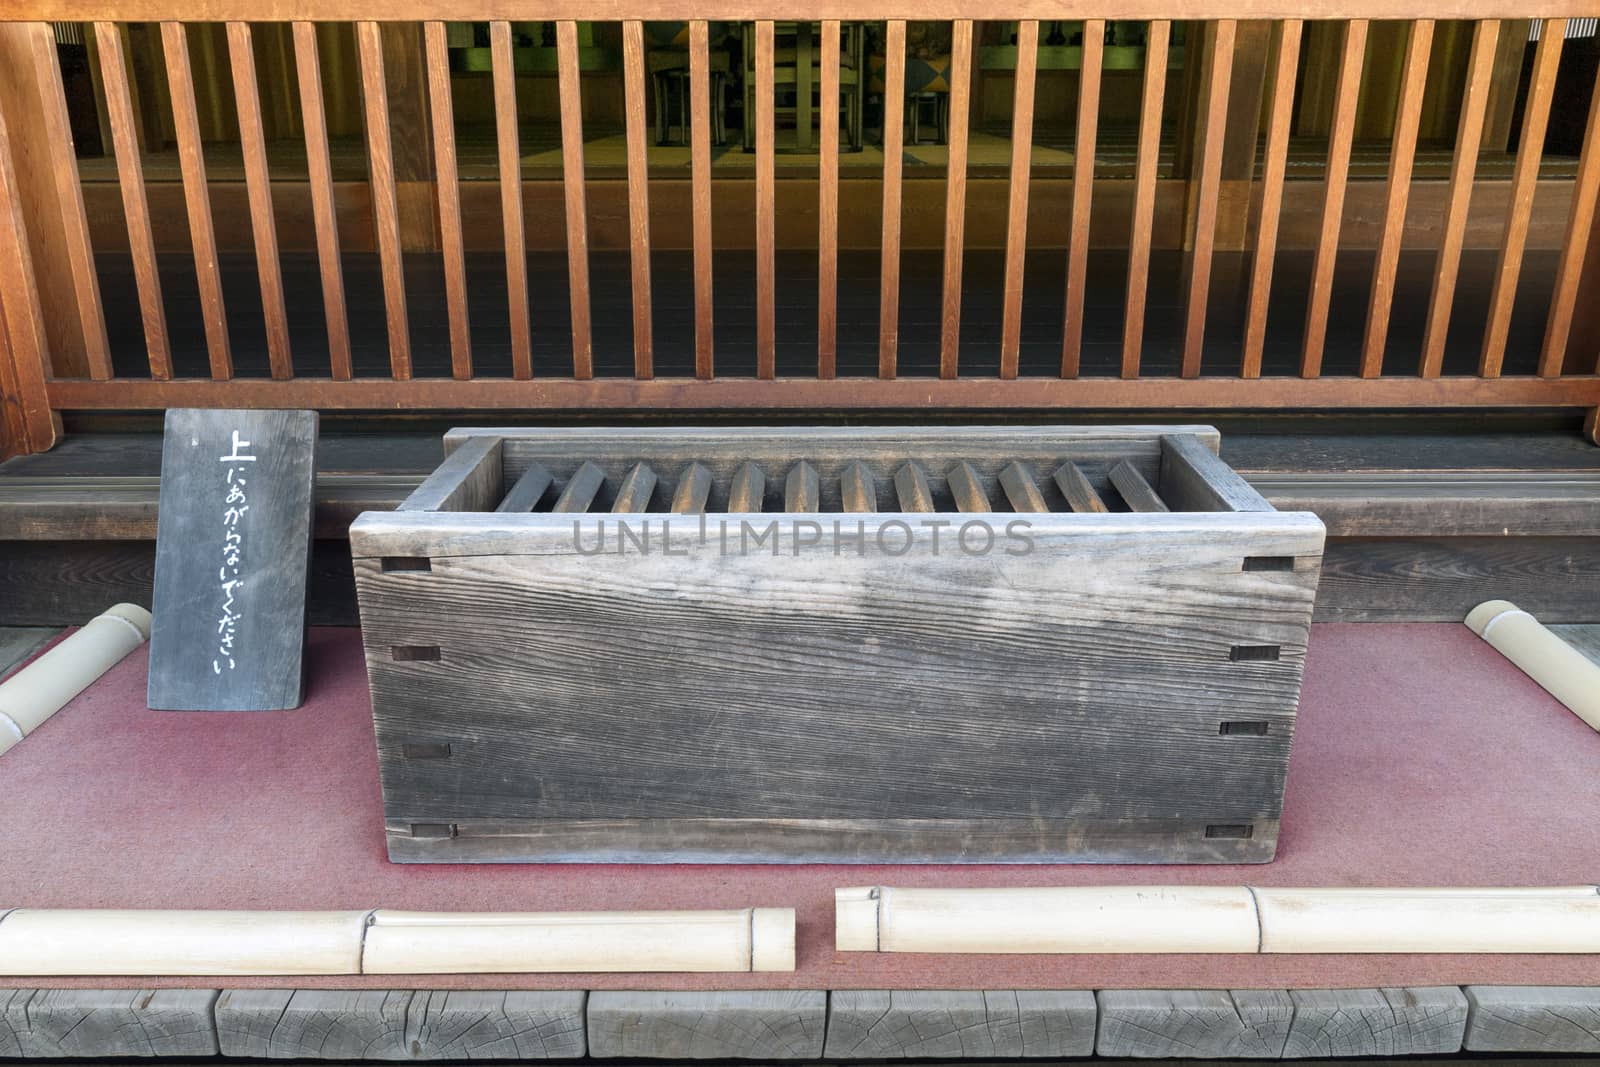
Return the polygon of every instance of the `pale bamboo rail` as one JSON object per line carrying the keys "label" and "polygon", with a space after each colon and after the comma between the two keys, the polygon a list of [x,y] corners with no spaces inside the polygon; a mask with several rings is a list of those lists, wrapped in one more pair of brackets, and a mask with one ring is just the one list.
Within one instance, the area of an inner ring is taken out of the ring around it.
{"label": "pale bamboo rail", "polygon": [[[878,377],[838,377],[839,142],[834,124],[823,122],[819,180],[817,353],[812,374],[776,376],[774,11],[753,2],[581,5],[561,0],[533,9],[499,0],[210,1],[174,7],[169,0],[25,0],[11,10],[36,21],[2,27],[31,48],[32,65],[8,77],[32,80],[51,120],[38,130],[7,130],[0,112],[0,292],[6,330],[0,378],[12,451],[49,447],[58,410],[202,406],[302,406],[326,409],[950,409],[1600,407],[1597,352],[1574,349],[1574,322],[1600,294],[1583,270],[1600,271],[1594,220],[1600,197],[1600,105],[1590,109],[1536,376],[1501,375],[1567,16],[1595,15],[1596,0],[1412,4],[1358,375],[1327,377],[1321,371],[1370,20],[1401,14],[1377,0],[1320,1],[1314,17],[1338,21],[1340,41],[1331,130],[1298,376],[1261,377],[1303,22],[1264,0],[1166,5],[1140,0],[1115,10],[1023,0],[984,15],[1019,18],[998,375],[964,373],[961,328],[968,118],[974,50],[974,7],[959,0],[933,0],[916,10],[818,0],[809,7],[822,29],[821,101],[826,115],[838,111],[840,19],[886,18],[888,100],[904,95],[906,15],[954,20],[937,378],[898,376],[903,184],[899,107],[885,108]],[[714,358],[708,21],[755,20],[755,376],[718,375]],[[1019,376],[1039,19],[1085,18],[1075,126],[1082,180],[1073,179],[1059,375]],[[658,377],[653,321],[643,18],[689,20],[694,377]],[[622,23],[633,376],[595,378],[577,19],[599,15]],[[149,379],[115,378],[47,20],[93,19],[148,358]],[[474,373],[460,191],[443,20],[489,20],[512,364],[510,379]],[[1149,19],[1132,198],[1120,376],[1083,377],[1080,364],[1105,32],[1105,17]],[[572,359],[557,377],[534,365],[533,337],[545,327],[537,293],[530,304],[510,19],[555,20]],[[383,53],[376,19],[421,21],[450,351],[450,377],[415,378]],[[265,323],[270,377],[236,378],[185,32],[174,16],[225,21]],[[252,48],[252,22],[291,20],[327,333],[326,375],[298,375],[293,362]],[[129,96],[122,22],[160,21],[211,377],[176,379]],[[355,19],[370,175],[371,219],[379,255],[390,360],[387,377],[354,375],[321,81],[312,20]],[[1542,18],[1477,374],[1441,374],[1501,18]],[[1411,373],[1383,373],[1435,19],[1476,20],[1422,346]],[[1224,141],[1239,20],[1273,19],[1264,155],[1252,182],[1257,210],[1238,373],[1206,373],[1205,345]],[[1172,18],[1202,19],[1198,122],[1178,375],[1142,374],[1159,137]],[[27,235],[50,210],[48,232],[65,234],[85,374],[55,374]],[[42,210],[22,199],[17,153],[47,153],[60,195]]]}

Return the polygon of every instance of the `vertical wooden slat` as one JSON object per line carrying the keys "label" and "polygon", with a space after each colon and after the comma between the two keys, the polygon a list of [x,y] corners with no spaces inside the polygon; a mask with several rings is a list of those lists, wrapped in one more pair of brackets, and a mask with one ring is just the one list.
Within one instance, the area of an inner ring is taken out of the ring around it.
{"label": "vertical wooden slat", "polygon": [[818,302],[818,378],[831,379],[836,375],[838,207],[840,52],[841,27],[839,20],[825,20],[822,24],[820,106]]}
{"label": "vertical wooden slat", "polygon": [[586,197],[582,124],[582,107],[576,21],[562,20],[556,23],[559,94],[571,315],[574,378],[584,381],[593,377],[593,367]]}
{"label": "vertical wooden slat", "polygon": [[883,201],[880,275],[879,354],[879,378],[893,379],[897,372],[899,284],[900,280],[902,173],[906,24],[905,20],[889,20],[886,27],[886,46],[884,76],[885,94],[883,133]]}
{"label": "vertical wooden slat", "polygon": [[[1539,364],[1539,375],[1553,378],[1562,374],[1597,206],[1600,202],[1600,72],[1598,70],[1590,99],[1589,113],[1565,236],[1556,275]],[[1592,367],[1596,355],[1590,352],[1588,361]]]}
{"label": "vertical wooden slat", "polygon": [[1082,55],[1074,147],[1071,212],[1061,363],[1061,376],[1066,378],[1078,376],[1082,338],[1082,323],[1086,282],[1095,158],[1105,27],[1103,19],[1084,20],[1082,32]]}
{"label": "vertical wooden slat", "polygon": [[1181,373],[1184,378],[1197,377],[1200,373],[1215,234],[1223,148],[1236,28],[1235,20],[1219,20],[1206,37],[1206,104],[1203,121],[1203,140],[1196,196],[1195,222],[1191,248],[1186,303],[1184,345],[1181,360]]}
{"label": "vertical wooden slat", "polygon": [[1544,20],[1536,50],[1532,77],[1527,96],[1512,179],[1510,200],[1480,357],[1479,374],[1484,377],[1500,376],[1532,212],[1534,198],[1567,22],[1560,18]]}
{"label": "vertical wooden slat", "polygon": [[1301,377],[1312,378],[1320,376],[1339,243],[1350,158],[1356,119],[1368,26],[1367,21],[1358,19],[1346,22],[1339,64],[1325,178],[1324,204],[1314,257],[1301,362]]}
{"label": "vertical wooden slat", "polygon": [[631,20],[623,24],[624,85],[633,329],[635,376],[640,379],[653,378],[653,342],[647,140],[645,106],[645,65],[642,21]]}
{"label": "vertical wooden slat", "polygon": [[1139,377],[1147,293],[1149,257],[1152,235],[1163,104],[1171,26],[1169,20],[1152,20],[1148,28],[1137,148],[1121,370],[1122,378]]}
{"label": "vertical wooden slat", "polygon": [[1303,24],[1298,18],[1280,23],[1274,64],[1272,97],[1270,102],[1255,246],[1253,256],[1241,369],[1242,378],[1260,377],[1278,234]]}
{"label": "vertical wooden slat", "polygon": [[1499,21],[1484,21],[1477,23],[1470,52],[1467,78],[1462,98],[1446,208],[1424,334],[1423,351],[1419,369],[1422,377],[1437,377],[1441,372],[1481,138],[1500,26]]}
{"label": "vertical wooden slat", "polygon": [[135,116],[130,93],[121,27],[114,23],[98,22],[95,27],[110,132],[116,159],[121,196],[124,209],[151,375],[156,381],[172,378],[171,351],[162,297],[146,191],[143,178]]}
{"label": "vertical wooden slat", "polygon": [[1015,70],[1005,267],[1003,316],[1000,356],[1000,378],[1013,380],[1018,375],[1025,262],[1035,89],[1037,69],[1038,20],[1022,20],[1017,25],[1017,65]]}
{"label": "vertical wooden slat", "polygon": [[691,116],[690,121],[694,292],[695,296],[695,365],[697,378],[708,380],[714,376],[713,318],[713,231],[711,189],[710,125],[709,28],[706,20],[691,20],[689,45]]}
{"label": "vertical wooden slat", "polygon": [[316,27],[312,22],[295,22],[293,28],[295,57],[308,163],[308,175],[318,253],[332,377],[336,380],[350,380],[353,375],[336,213],[334,209],[331,169]]}
{"label": "vertical wooden slat", "polygon": [[967,175],[967,156],[973,25],[972,20],[955,20],[952,25],[952,43],[948,113],[948,150],[941,323],[940,378],[955,379],[958,372]]}
{"label": "vertical wooden slat", "polygon": [[450,336],[453,378],[465,380],[472,377],[472,360],[457,156],[454,135],[454,119],[446,26],[439,20],[424,23],[424,41],[429,103],[435,162],[438,213]]}
{"label": "vertical wooden slat", "polygon": [[1412,23],[1407,42],[1401,88],[1393,133],[1382,230],[1375,265],[1360,370],[1362,377],[1376,377],[1381,374],[1416,147],[1430,58],[1434,24],[1432,20],[1417,20]]}
{"label": "vertical wooden slat", "polygon": [[233,376],[231,354],[206,171],[202,149],[187,38],[183,24],[169,21],[161,24],[162,37],[177,146],[210,366],[213,379],[226,380]]}
{"label": "vertical wooden slat", "polygon": [[49,406],[47,383],[50,353],[26,229],[23,207],[4,110],[0,107],[0,292],[7,295],[0,302],[0,398],[0,454],[42,452],[53,446],[59,434],[59,421]]}
{"label": "vertical wooden slat", "polygon": [[496,119],[498,165],[509,310],[509,320],[514,378],[524,380],[532,377],[531,330],[527,277],[521,167],[515,82],[509,23],[504,21],[490,22],[491,60]]}
{"label": "vertical wooden slat", "polygon": [[280,381],[294,376],[274,214],[250,24],[231,20],[226,28],[239,129],[271,376]]}
{"label": "vertical wooden slat", "polygon": [[375,21],[357,22],[356,29],[369,163],[369,176],[373,205],[373,221],[377,239],[383,283],[392,378],[407,381],[412,375],[411,357],[400,236],[399,220],[388,109],[386,81],[379,28]]}
{"label": "vertical wooden slat", "polygon": [[755,26],[755,127],[756,153],[755,169],[756,215],[756,354],[758,378],[772,379],[775,375],[775,145],[774,22],[761,19]]}

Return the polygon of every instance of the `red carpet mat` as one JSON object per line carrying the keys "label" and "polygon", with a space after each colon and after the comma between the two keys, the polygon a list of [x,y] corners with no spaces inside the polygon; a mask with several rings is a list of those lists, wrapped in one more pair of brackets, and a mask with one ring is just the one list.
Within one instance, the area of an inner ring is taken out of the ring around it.
{"label": "red carpet mat", "polygon": [[[144,708],[146,654],[137,652],[0,761],[0,907],[531,910],[652,909],[793,905],[799,912],[798,968],[793,974],[468,976],[226,979],[228,987],[425,988],[941,988],[945,989],[1343,987],[1469,983],[1600,985],[1600,956],[975,956],[840,954],[833,950],[832,889],[879,883],[918,886],[1164,883],[1290,885],[1556,885],[1600,880],[1600,737],[1461,625],[1322,625],[1314,628],[1277,862],[1248,867],[1058,866],[400,866],[387,863],[363,656],[356,630],[314,631],[308,704],[296,713],[152,713]],[[0,979],[4,986],[215,986],[216,979]]]}

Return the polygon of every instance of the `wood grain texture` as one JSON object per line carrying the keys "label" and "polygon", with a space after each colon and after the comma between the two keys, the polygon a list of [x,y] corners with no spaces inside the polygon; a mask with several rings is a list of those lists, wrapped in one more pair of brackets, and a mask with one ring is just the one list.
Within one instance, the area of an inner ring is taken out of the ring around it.
{"label": "wood grain texture", "polygon": [[1198,512],[1273,511],[1274,507],[1241,476],[1191,435],[1164,435],[1159,480],[1159,496],[1172,510]]}
{"label": "wood grain texture", "polygon": [[711,128],[709,54],[709,28],[706,19],[697,17],[689,22],[691,181],[691,206],[693,241],[695,378],[710,380],[714,375],[713,305],[713,229],[711,171]]}
{"label": "wood grain texture", "polygon": [[294,22],[293,27],[296,71],[307,155],[308,183],[312,205],[329,351],[331,377],[335,380],[350,380],[353,376],[337,218],[334,206],[332,175],[316,25],[309,22]]}
{"label": "wood grain texture", "polygon": [[162,44],[192,247],[212,378],[225,381],[233,376],[232,359],[211,208],[186,31],[183,23],[169,21],[161,24]]}
{"label": "wood grain texture", "polygon": [[[1591,104],[1567,226],[1548,316],[1538,373],[1547,377],[1561,374],[1568,355],[1585,263],[1590,255],[1594,217],[1600,206],[1600,108]],[[1600,373],[1600,355],[1582,353],[1580,343],[1573,352],[1575,368],[1582,370],[1587,365]],[[1597,69],[1595,85],[1590,94],[1591,101],[1600,99],[1600,69]]]}
{"label": "wood grain texture", "polygon": [[927,475],[920,465],[908,462],[895,471],[894,480],[899,508],[902,512],[925,513],[935,511]]}
{"label": "wood grain texture", "polygon": [[1442,226],[1435,277],[1427,312],[1419,371],[1425,379],[1441,375],[1477,163],[1484,130],[1484,122],[1500,26],[1499,21],[1485,20],[1475,24],[1451,167],[1448,201]]}
{"label": "wood grain texture", "polygon": [[965,513],[987,513],[993,510],[981,478],[970,463],[960,462],[945,475],[958,510]]}
{"label": "wood grain texture", "polygon": [[204,411],[177,408],[166,415],[147,698],[150,709],[260,711],[298,708],[303,694],[306,612],[312,536],[313,495],[318,415],[308,411]]}
{"label": "wood grain texture", "polygon": [[1460,1052],[1468,1015],[1468,1001],[1460,988],[1455,986],[1288,991],[1295,1011],[1283,1052],[1284,1058],[1327,1058],[1451,1054]]}
{"label": "wood grain texture", "polygon": [[[903,151],[903,115],[899,107],[885,108],[882,138],[884,156],[880,278],[879,331],[879,379],[896,378],[898,353]],[[906,20],[890,19],[886,24],[886,49],[884,79],[886,100],[901,100],[904,96],[906,41]]]}
{"label": "wood grain texture", "polygon": [[1099,1012],[1096,1054],[1101,1057],[1275,1059],[1282,1057],[1294,1013],[1289,993],[1279,990],[1105,990],[1096,993]]}
{"label": "wood grain texture", "polygon": [[587,1048],[584,1015],[586,993],[579,991],[401,991],[229,990],[217,1000],[216,1017],[222,1055],[245,1058],[375,1060],[570,1059],[583,1057]]}
{"label": "wood grain texture", "polygon": [[485,436],[476,438],[449,453],[444,462],[399,505],[397,510],[424,512],[451,511],[486,511],[500,499],[504,482],[502,457],[503,445],[501,439]]}
{"label": "wood grain texture", "polygon": [[1008,177],[1008,199],[1000,356],[1000,377],[1008,379],[1017,377],[1019,365],[1023,288],[1027,239],[1028,194],[1031,170],[1035,86],[1038,62],[1038,20],[1024,20],[1017,23],[1016,63],[1011,131],[1012,148]]}
{"label": "wood grain texture", "polygon": [[1138,378],[1142,354],[1150,252],[1154,222],[1155,192],[1160,145],[1161,123],[1171,25],[1170,19],[1160,19],[1150,22],[1147,33],[1145,72],[1141,97],[1135,176],[1134,200],[1129,247],[1129,263],[1124,318],[1121,376],[1126,379]]}
{"label": "wood grain texture", "polygon": [[556,24],[563,187],[566,217],[567,253],[571,317],[573,378],[583,381],[593,377],[593,342],[592,338],[589,273],[589,250],[582,105],[579,64],[577,22],[563,19]]}
{"label": "wood grain texture", "polygon": [[605,472],[592,462],[585,461],[572,475],[563,488],[552,510],[557,513],[583,513],[588,511],[605,482]]}
{"label": "wood grain texture", "polygon": [[1320,231],[1315,250],[1302,345],[1300,375],[1305,378],[1316,378],[1321,372],[1340,236],[1351,153],[1354,138],[1368,31],[1367,20],[1351,20],[1344,25],[1329,142]]}
{"label": "wood grain texture", "polygon": [[641,379],[653,378],[653,334],[650,259],[650,224],[644,43],[642,21],[632,20],[623,23],[624,103],[627,162],[629,244],[633,316],[633,337],[635,376]]}
{"label": "wood grain texture", "polygon": [[495,105],[498,172],[509,309],[509,319],[513,377],[519,381],[532,378],[532,349],[522,188],[516,88],[509,23],[502,21],[490,23],[493,93]]}
{"label": "wood grain texture", "polygon": [[[1028,516],[1025,551],[997,516],[994,552],[974,551],[971,530],[947,530],[942,552],[898,516],[856,516],[848,553],[799,539],[809,531],[734,521],[731,538],[763,537],[754,548],[721,550],[715,526],[703,536],[660,515],[629,523],[651,552],[607,548],[603,517],[573,523],[540,516],[366,514],[351,529],[373,680],[392,854],[397,859],[666,858],[658,849],[676,842],[696,856],[867,858],[917,841],[916,829],[861,820],[929,820],[943,859],[1102,854],[1260,859],[1270,857],[1316,569],[1245,571],[1244,555],[1317,557],[1322,528],[1312,517],[1263,513],[1220,515]],[[1160,437],[1120,431],[920,431],[962,460],[910,449],[906,431],[819,431],[798,445],[790,428],[767,430],[504,431],[506,476],[535,461],[562,477],[580,454],[610,477],[642,460],[676,477],[671,457],[695,456],[721,482],[748,460],[779,469],[798,451],[812,476],[790,477],[785,510],[838,512],[850,463],[885,481],[908,462],[962,475],[933,493],[993,492],[1010,461],[1051,471],[1070,447],[1097,476],[1132,455],[1148,479],[1160,466]],[[940,771],[895,786],[895,810],[884,812],[881,774],[908,759],[924,733],[946,747]],[[648,723],[636,721],[597,673],[572,670],[572,662],[629,662],[630,694],[655,709]],[[719,776],[678,774],[687,737],[726,753]],[[703,672],[675,636],[690,631],[742,668]],[[1270,719],[1284,727],[1243,744],[1217,729],[1221,716]],[[438,845],[395,838],[406,822],[452,822],[458,832]],[[1007,719],[975,725],[963,711],[978,696],[1007,707]],[[379,651],[412,644],[440,646],[439,660],[394,662]],[[1235,663],[1228,650],[1239,644],[1278,644],[1279,660]],[[1112,734],[1095,725],[1111,705],[1149,718]],[[404,760],[407,743],[451,744],[450,761]],[[383,556],[430,557],[431,572],[381,571]],[[1252,839],[1208,840],[1207,823],[1251,824]],[[883,649],[870,679],[844,649]],[[446,723],[435,712],[446,689],[454,705],[472,708]],[[625,772],[634,787],[597,794],[583,782],[614,782]],[[538,706],[539,750],[529,751],[526,714]],[[949,819],[950,793],[966,796],[971,818]],[[1082,669],[1065,674],[1051,666],[1067,648]],[[827,709],[866,704],[876,712],[841,718]],[[1004,435],[1005,450],[977,450],[972,442]],[[1038,742],[1060,730],[1079,739],[1059,747]],[[611,749],[606,737],[626,738],[630,756]],[[482,633],[498,635],[493,654],[482,652]],[[1159,604],[1160,624],[1137,606]],[[1173,637],[1172,618],[1194,619]],[[561,675],[561,687],[528,681]],[[780,618],[785,640],[769,640]]]}
{"label": "wood grain texture", "polygon": [[163,303],[139,148],[138,130],[130,91],[123,36],[126,31],[117,24],[102,22],[94,25],[106,108],[138,293],[147,354],[152,379],[165,380],[172,377],[171,349]]}
{"label": "wood grain texture", "polygon": [[547,469],[538,464],[531,464],[521,475],[507,492],[495,510],[499,512],[519,513],[531,511],[544,496],[552,483],[553,477]]}
{"label": "wood grain texture", "polygon": [[1327,526],[1331,537],[1575,537],[1600,535],[1600,472],[1423,471],[1402,472],[1256,472],[1248,480],[1281,511],[1314,510]]}
{"label": "wood grain texture", "polygon": [[1110,482],[1131,510],[1137,512],[1164,512],[1170,510],[1147,479],[1129,463],[1122,461],[1112,468],[1109,475]]}
{"label": "wood grain texture", "polygon": [[776,198],[775,149],[774,23],[770,19],[756,22],[754,68],[755,94],[755,181],[756,211],[755,240],[756,320],[756,377],[763,379],[775,378],[776,313],[775,300],[775,202]]}
{"label": "wood grain texture", "polygon": [[1469,985],[1462,989],[1470,1007],[1464,1035],[1464,1048],[1471,1052],[1600,1053],[1600,987],[1503,986]]}
{"label": "wood grain texture", "polygon": [[473,373],[468,300],[453,108],[446,27],[443,22],[429,21],[423,27],[430,121],[433,143],[440,245],[442,256],[450,341],[452,375],[458,379],[470,379]]}
{"label": "wood grain texture", "polygon": [[1221,170],[1236,31],[1235,20],[1223,19],[1205,28],[1205,101],[1201,152],[1198,177],[1193,192],[1195,206],[1184,310],[1185,327],[1180,370],[1184,378],[1198,378],[1201,368],[1216,229]]}
{"label": "wood grain texture", "polygon": [[654,470],[646,464],[640,463],[633,466],[623,478],[617,490],[610,509],[613,514],[641,513],[646,511],[657,486],[658,479]]}
{"label": "wood grain texture", "polygon": [[235,98],[257,268],[258,286],[262,303],[270,372],[274,379],[288,379],[294,376],[276,225],[271,196],[271,184],[250,24],[238,21],[227,23],[228,51]]}
{"label": "wood grain texture", "polygon": [[814,512],[820,509],[820,479],[815,468],[809,463],[801,461],[791,468],[785,480],[784,497],[784,510],[791,513],[805,513]]}
{"label": "wood grain texture", "polygon": [[839,20],[826,20],[822,22],[819,107],[820,139],[818,192],[818,378],[830,379],[836,376],[837,336],[839,212],[838,207],[839,156],[840,50],[841,26]]}
{"label": "wood grain texture", "polygon": [[1075,463],[1068,462],[1057,469],[1053,478],[1074,513],[1104,513],[1108,510],[1101,496],[1079,466]]}
{"label": "wood grain texture", "polygon": [[1434,28],[1432,20],[1416,20],[1411,24],[1407,40],[1402,80],[1391,144],[1382,230],[1374,269],[1360,369],[1363,378],[1381,375],[1410,189],[1416,145],[1425,94]]}
{"label": "wood grain texture", "polygon": [[13,140],[0,108],[0,290],[10,294],[0,306],[5,336],[0,343],[0,392],[15,399],[0,405],[0,456],[43,451],[54,445],[62,427],[47,394],[47,382],[51,369],[51,352],[27,235],[28,229],[14,159]]}
{"label": "wood grain texture", "polygon": [[691,463],[679,477],[677,487],[672,496],[671,511],[678,514],[694,514],[703,513],[706,509],[712,484],[712,475],[710,469],[699,463]]}
{"label": "wood grain texture", "polygon": [[861,513],[877,511],[877,494],[875,480],[870,470],[862,463],[858,461],[846,467],[841,477],[841,487],[842,509],[847,512]]}
{"label": "wood grain texture", "polygon": [[764,471],[754,463],[746,462],[739,467],[732,480],[728,498],[728,509],[729,513],[758,512],[762,510],[766,481]]}
{"label": "wood grain texture", "polygon": [[1096,1006],[1092,991],[1030,991],[838,990],[830,994],[825,1057],[829,1059],[1063,1058],[1092,1056],[1094,1051]]}
{"label": "wood grain texture", "polygon": [[412,367],[399,215],[383,53],[378,22],[360,22],[355,27],[360,70],[374,226],[381,264],[391,375],[396,380],[410,380]]}
{"label": "wood grain texture", "polygon": [[1536,49],[1511,183],[1511,196],[1491,295],[1479,361],[1479,374],[1487,379],[1500,376],[1533,208],[1533,195],[1545,142],[1556,85],[1557,70],[1566,33],[1566,19],[1545,19]]}
{"label": "wood grain texture", "polygon": [[589,1054],[598,1058],[812,1060],[822,1057],[825,1037],[828,993],[821,991],[777,990],[763,991],[634,992],[600,991],[589,994],[587,1021]]}
{"label": "wood grain texture", "polygon": [[215,1056],[219,1050],[212,1010],[219,993],[215,990],[197,989],[142,990],[132,989],[50,989],[0,991],[0,1054],[31,1058],[77,1058],[86,1059]]}
{"label": "wood grain texture", "polygon": [[948,121],[941,323],[940,328],[940,378],[949,380],[958,376],[959,365],[962,277],[965,246],[964,238],[967,203],[967,153],[972,64],[973,23],[969,18],[953,21],[949,81]]}
{"label": "wood grain texture", "polygon": [[1240,377],[1255,378],[1260,376],[1275,259],[1298,68],[1303,22],[1299,19],[1287,19],[1277,24],[1270,100],[1257,216],[1256,239],[1252,261]]}
{"label": "wood grain texture", "polygon": [[1013,462],[1002,471],[999,477],[1000,485],[1013,510],[1017,512],[1043,512],[1051,510],[1045,500],[1031,473],[1019,463]]}
{"label": "wood grain texture", "polygon": [[1082,347],[1084,297],[1087,281],[1087,265],[1102,66],[1104,53],[1105,19],[1086,19],[1082,24],[1082,55],[1079,79],[1071,205],[1071,239],[1068,251],[1061,371],[1062,378],[1077,377]]}

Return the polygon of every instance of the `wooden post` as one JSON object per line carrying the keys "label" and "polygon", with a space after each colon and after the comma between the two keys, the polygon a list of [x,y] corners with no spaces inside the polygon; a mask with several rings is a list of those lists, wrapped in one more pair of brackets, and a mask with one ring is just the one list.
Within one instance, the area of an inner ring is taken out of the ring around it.
{"label": "wooden post", "polygon": [[1249,243],[1249,220],[1263,101],[1270,65],[1274,23],[1267,20],[1240,22],[1237,32],[1228,111],[1223,133],[1222,169],[1219,196],[1216,247],[1220,250],[1243,250]]}
{"label": "wooden post", "polygon": [[27,223],[28,248],[54,372],[57,377],[110,377],[108,345],[82,199],[53,34],[48,23],[0,23],[0,104],[13,148],[14,189]]}
{"label": "wooden post", "polygon": [[0,457],[48,450],[60,434],[60,422],[49,406],[45,383],[48,374],[50,353],[24,219],[24,205],[18,189],[4,109],[0,107]]}
{"label": "wooden post", "polygon": [[440,247],[435,208],[435,170],[422,24],[414,22],[380,23],[392,146],[402,251],[436,251]]}

